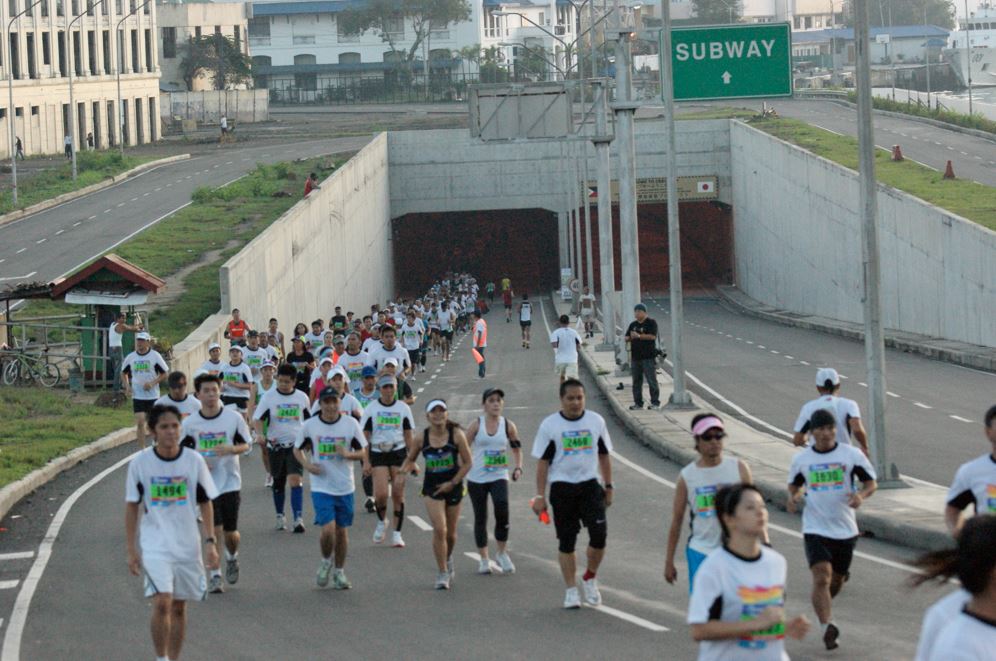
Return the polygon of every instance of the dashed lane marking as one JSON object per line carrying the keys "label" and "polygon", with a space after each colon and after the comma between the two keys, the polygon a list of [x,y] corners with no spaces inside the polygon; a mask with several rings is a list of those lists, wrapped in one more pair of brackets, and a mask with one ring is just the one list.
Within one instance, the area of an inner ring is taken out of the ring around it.
{"label": "dashed lane marking", "polygon": [[0,581],[0,590],[4,590],[16,588],[19,585],[20,581],[15,579],[16,580],[6,580]]}
{"label": "dashed lane marking", "polygon": [[932,406],[919,402],[913,402],[913,405],[919,408],[929,410],[933,408]]}
{"label": "dashed lane marking", "polygon": [[65,229],[59,229],[55,234],[56,236],[60,235],[65,232]]}
{"label": "dashed lane marking", "polygon": [[36,241],[36,244],[41,244],[47,241],[47,238],[43,238]]}
{"label": "dashed lane marking", "polygon": [[[73,227],[76,227],[82,224],[82,221],[79,221],[75,223],[74,222]],[[92,216],[91,219],[93,218]]]}
{"label": "dashed lane marking", "polygon": [[953,415],[949,415],[950,418],[961,422],[968,423],[972,423],[972,420],[970,420],[960,416],[952,414]]}
{"label": "dashed lane marking", "polygon": [[0,554],[0,562],[9,560],[13,560],[28,559],[34,557],[35,553],[34,551],[24,551],[22,552],[16,552],[6,553]]}
{"label": "dashed lane marking", "polygon": [[92,220],[96,218],[98,216],[94,215],[92,215],[88,217],[87,220]]}
{"label": "dashed lane marking", "polygon": [[415,525],[419,528],[424,531],[431,531],[433,526],[420,517],[416,515],[408,515],[407,518]]}
{"label": "dashed lane marking", "polygon": [[16,253],[16,254],[20,254],[26,251],[28,249],[26,248],[20,248]]}
{"label": "dashed lane marking", "polygon": [[887,396],[895,398],[900,398],[900,395],[890,391],[886,391]]}

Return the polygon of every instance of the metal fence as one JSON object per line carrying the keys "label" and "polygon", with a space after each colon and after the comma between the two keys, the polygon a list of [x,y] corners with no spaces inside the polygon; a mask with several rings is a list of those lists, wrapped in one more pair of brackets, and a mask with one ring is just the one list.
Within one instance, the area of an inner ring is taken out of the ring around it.
{"label": "metal fence", "polygon": [[56,366],[64,383],[74,370],[81,373],[84,385],[102,388],[110,387],[113,380],[111,360],[108,354],[107,343],[108,329],[86,324],[87,319],[81,315],[64,315],[51,317],[18,319],[12,322],[0,321],[0,337],[8,346],[8,352],[18,353],[23,352],[26,356],[39,359]]}

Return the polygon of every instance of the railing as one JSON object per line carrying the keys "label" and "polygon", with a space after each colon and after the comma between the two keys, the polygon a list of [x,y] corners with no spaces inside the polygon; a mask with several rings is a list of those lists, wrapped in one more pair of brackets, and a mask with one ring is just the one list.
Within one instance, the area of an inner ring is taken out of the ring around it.
{"label": "railing", "polygon": [[64,380],[74,368],[82,371],[85,384],[103,388],[110,387],[114,377],[110,372],[111,360],[106,351],[108,329],[77,324],[84,318],[79,315],[65,315],[54,317],[18,319],[11,322],[0,322],[0,336],[5,344],[8,337],[12,337],[14,344],[8,348],[14,352],[23,351],[26,356],[41,359],[55,366]]}

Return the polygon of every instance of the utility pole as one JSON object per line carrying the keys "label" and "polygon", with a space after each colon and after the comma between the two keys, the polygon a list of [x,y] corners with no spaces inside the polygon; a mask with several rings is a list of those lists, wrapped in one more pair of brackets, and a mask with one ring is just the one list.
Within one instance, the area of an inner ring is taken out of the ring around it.
{"label": "utility pole", "polygon": [[610,143],[612,139],[608,134],[608,100],[608,80],[600,79],[597,84],[598,94],[596,109],[596,130],[592,140],[595,146],[597,159],[598,236],[600,257],[600,279],[603,325],[603,343],[599,348],[613,348],[616,343],[615,320],[613,302],[615,283],[613,245],[613,234],[610,165],[611,167]]}
{"label": "utility pole", "polygon": [[616,23],[617,27],[616,52],[616,84],[617,98],[612,107],[616,115],[618,130],[620,241],[622,268],[622,308],[631,312],[641,298],[641,292],[639,268],[638,221],[636,186],[636,155],[634,125],[635,112],[639,105],[632,100],[631,73],[631,49],[630,32],[622,27],[617,8]]}
{"label": "utility pole", "polygon": [[855,0],[856,87],[858,107],[859,160],[859,186],[861,201],[862,249],[864,272],[864,310],[865,352],[869,395],[870,443],[871,456],[880,484],[899,481],[898,469],[888,461],[885,427],[885,371],[883,322],[881,312],[879,248],[877,221],[877,184],[875,172],[875,149],[872,118],[868,0]]}
{"label": "utility pole", "polygon": [[968,8],[968,0],[965,0],[964,6],[965,12],[966,51],[966,70],[968,90],[969,115],[973,114],[972,72],[971,45],[971,23]]}
{"label": "utility pole", "polygon": [[581,194],[581,202],[584,208],[585,244],[587,257],[586,266],[586,286],[590,287],[590,291],[593,295],[595,291],[594,275],[593,248],[590,197],[588,193],[589,167],[586,143],[581,143],[580,147],[582,154],[582,184],[580,188]]}

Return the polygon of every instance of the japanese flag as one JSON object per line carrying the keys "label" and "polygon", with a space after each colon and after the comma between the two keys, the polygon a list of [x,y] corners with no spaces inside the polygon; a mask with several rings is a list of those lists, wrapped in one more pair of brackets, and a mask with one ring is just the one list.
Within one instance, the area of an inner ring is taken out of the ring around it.
{"label": "japanese flag", "polygon": [[713,192],[714,189],[711,181],[697,181],[697,193],[706,193]]}

